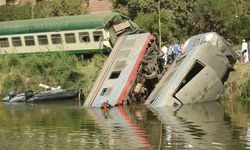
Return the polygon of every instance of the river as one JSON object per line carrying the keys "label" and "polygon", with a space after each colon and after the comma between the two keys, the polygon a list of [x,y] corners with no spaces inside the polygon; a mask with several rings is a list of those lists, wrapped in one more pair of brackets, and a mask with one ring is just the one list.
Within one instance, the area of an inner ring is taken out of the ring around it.
{"label": "river", "polygon": [[217,102],[188,105],[184,106],[176,112],[174,112],[167,108],[156,109],[158,110],[148,108],[142,104],[134,106],[118,107],[106,110],[98,108],[84,108],[80,106],[73,100],[66,100],[66,101],[32,104],[19,103],[15,104],[4,103],[0,103],[0,146],[2,150],[25,149],[37,149],[42,150],[53,149],[68,150],[70,149],[75,150],[79,149],[84,150],[100,149],[101,150],[117,149],[126,150],[150,149],[154,150],[161,149],[225,149],[227,150],[250,149],[250,106],[236,103],[232,103],[222,104]]}

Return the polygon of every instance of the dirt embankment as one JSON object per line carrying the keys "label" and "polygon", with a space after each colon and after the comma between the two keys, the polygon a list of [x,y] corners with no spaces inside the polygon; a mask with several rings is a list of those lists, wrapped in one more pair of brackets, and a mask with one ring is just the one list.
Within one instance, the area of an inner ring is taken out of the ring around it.
{"label": "dirt embankment", "polygon": [[250,76],[250,62],[246,63],[237,62],[234,67],[235,71],[232,71],[230,74],[229,78],[225,84],[225,91],[223,97],[222,95],[222,100],[231,99],[236,99],[245,87],[246,86],[245,84],[249,78]]}

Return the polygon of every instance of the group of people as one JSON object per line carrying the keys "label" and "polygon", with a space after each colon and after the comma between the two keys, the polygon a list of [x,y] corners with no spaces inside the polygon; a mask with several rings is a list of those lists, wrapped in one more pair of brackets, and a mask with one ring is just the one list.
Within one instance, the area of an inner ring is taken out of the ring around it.
{"label": "group of people", "polygon": [[167,44],[167,43],[162,46],[161,51],[162,51],[164,55],[163,54],[164,64],[165,65],[172,63],[175,58],[176,58],[178,54],[182,53],[183,45],[182,43],[181,45],[176,42],[177,43],[171,44]]}
{"label": "group of people", "polygon": [[[183,48],[183,44],[178,44],[177,42],[173,44],[167,44],[167,43],[162,46],[161,50],[163,53],[164,65],[171,64],[177,56],[178,54],[182,53]],[[248,48],[248,44],[245,39],[243,39],[243,43],[242,44],[241,49],[238,53],[240,57],[239,56],[239,61],[244,63],[249,62]]]}

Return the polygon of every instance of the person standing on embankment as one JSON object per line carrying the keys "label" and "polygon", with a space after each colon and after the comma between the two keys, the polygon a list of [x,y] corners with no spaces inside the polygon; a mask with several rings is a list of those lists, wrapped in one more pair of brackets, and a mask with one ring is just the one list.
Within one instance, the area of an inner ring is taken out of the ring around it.
{"label": "person standing on embankment", "polygon": [[244,40],[246,39],[243,39],[242,48],[241,49],[243,56],[243,61],[244,63],[249,62],[248,51],[248,45],[246,41]]}

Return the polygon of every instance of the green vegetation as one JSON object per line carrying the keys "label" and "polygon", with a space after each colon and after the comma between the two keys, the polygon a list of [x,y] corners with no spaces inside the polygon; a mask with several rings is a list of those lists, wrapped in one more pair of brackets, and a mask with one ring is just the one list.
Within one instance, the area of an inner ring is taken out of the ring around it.
{"label": "green vegetation", "polygon": [[[160,0],[161,24],[162,37],[163,41],[167,41],[171,43],[175,41],[183,42],[189,37],[196,34],[200,33],[209,32],[213,31],[218,33],[227,39],[231,39],[236,45],[241,42],[243,38],[250,40],[250,0],[213,0]],[[114,11],[120,12],[134,19],[137,24],[144,30],[158,35],[159,26],[158,23],[159,16],[158,13],[158,1],[152,0],[112,0],[114,9]]]}
{"label": "green vegetation", "polygon": [[0,6],[0,21],[9,21],[13,20],[30,19],[31,17],[31,8],[32,8],[31,4],[27,4],[25,5],[21,5],[23,6],[17,5],[8,5]]}
{"label": "green vegetation", "polygon": [[235,71],[231,72],[228,80],[225,85],[225,90],[224,94],[222,98],[222,101],[230,99],[230,100],[244,102],[249,101],[250,95],[250,73],[249,71],[250,67],[250,63],[237,63],[234,68],[235,68]]}
{"label": "green vegetation", "polygon": [[0,17],[0,21],[20,20],[24,19],[41,18],[50,17],[61,16],[74,15],[85,14],[87,9],[86,10],[86,5],[80,0],[44,0],[42,1],[35,4],[35,5],[31,3],[27,3],[23,5],[6,5],[0,6],[0,12],[1,16]]}
{"label": "green vegetation", "polygon": [[242,86],[240,93],[237,95],[237,99],[239,99],[241,101],[249,101],[250,95],[250,77],[248,76],[246,81]]}
{"label": "green vegetation", "polygon": [[77,15],[81,14],[85,14],[87,9],[85,3],[84,5],[82,0],[44,0],[35,5],[34,8],[34,18],[41,18],[58,16]]}
{"label": "green vegetation", "polygon": [[[231,39],[234,44],[239,44],[244,37],[248,42],[250,39],[250,1],[248,0],[183,0],[160,0],[160,8],[162,40],[171,43],[177,41],[182,42],[191,36],[199,33],[215,31],[227,39]],[[73,56],[59,53],[53,55],[49,54],[37,55],[21,58],[15,55],[5,56],[1,56],[0,61],[0,87],[1,95],[5,95],[10,89],[15,89],[19,91],[26,89],[40,90],[38,86],[39,82],[53,86],[61,85],[64,89],[72,87],[84,89],[85,93],[89,91],[98,74],[101,65],[105,58],[104,56],[96,56],[91,60],[80,62]],[[82,3],[82,0],[43,0],[35,5],[30,3],[23,5],[12,5],[0,6],[0,21],[15,20],[70,15],[76,15],[86,13],[86,5]],[[158,0],[112,0],[113,4],[113,8],[115,12],[119,12],[130,17],[145,31],[158,35],[159,27]],[[232,73],[229,80],[226,84],[226,91],[224,97],[236,98],[245,100],[249,97],[250,83],[250,75],[248,71],[250,68],[250,64],[236,64],[236,71]],[[236,49],[240,49],[238,46]]]}
{"label": "green vegetation", "polygon": [[[183,42],[189,37],[195,34],[214,31],[218,33],[227,39],[231,39],[232,43],[239,44],[243,38],[250,40],[250,0],[219,0],[215,1],[209,0],[160,0],[160,4],[162,40],[171,43],[175,41]],[[42,0],[34,5],[30,3],[23,5],[12,5],[0,6],[0,21],[25,19],[51,17],[54,16],[77,15],[86,13],[86,4],[81,0]],[[132,18],[144,31],[154,33],[152,34],[158,35],[159,28],[158,21],[159,17],[158,10],[158,0],[111,0],[113,3],[113,11],[119,12]]]}
{"label": "green vegetation", "polygon": [[78,61],[75,55],[68,55],[64,53],[47,53],[39,55],[34,55],[27,57],[22,57],[14,55],[7,55],[1,56],[0,61],[0,96],[4,96],[11,90],[17,90],[18,92],[22,92],[25,90],[31,89],[35,91],[39,91],[42,89],[37,86],[41,83],[54,87],[61,86],[64,88],[74,88],[83,89],[83,93],[88,93],[90,90],[98,74],[101,69],[102,65],[107,56],[99,55],[94,56],[91,60]]}

